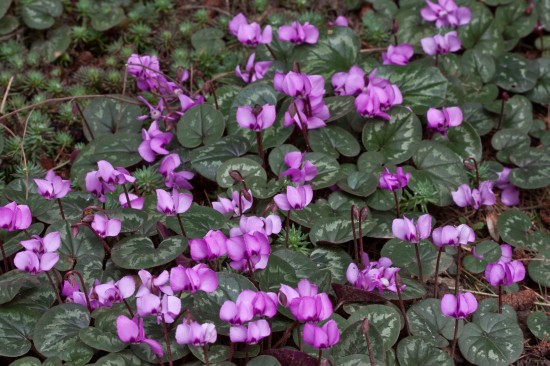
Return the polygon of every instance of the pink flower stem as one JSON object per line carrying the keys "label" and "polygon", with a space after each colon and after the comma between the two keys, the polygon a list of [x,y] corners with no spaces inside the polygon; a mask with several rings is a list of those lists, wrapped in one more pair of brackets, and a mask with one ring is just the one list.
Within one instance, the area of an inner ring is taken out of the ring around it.
{"label": "pink flower stem", "polygon": [[364,332],[365,337],[368,351],[370,364],[371,366],[375,366],[375,362],[372,350],[370,339],[368,334],[368,330],[367,332]]}
{"label": "pink flower stem", "polygon": [[289,210],[286,219],[286,225],[285,242],[285,248],[289,248],[288,244],[289,238],[290,222],[291,210]]}
{"label": "pink flower stem", "polygon": [[501,285],[499,286],[498,287],[498,313],[501,314],[502,314],[502,305],[503,307],[502,298],[502,285]]}
{"label": "pink flower stem", "polygon": [[128,311],[131,318],[135,317],[134,316],[134,314],[129,304],[126,299],[123,299],[123,301]]}
{"label": "pink flower stem", "polygon": [[64,213],[64,212],[61,201],[58,197],[57,201],[59,208],[61,214],[62,220],[66,220]]}
{"label": "pink flower stem", "polygon": [[7,273],[9,270],[9,265],[8,258],[7,258],[3,244],[3,242],[0,238],[0,248],[3,260],[5,271],[3,272]]}
{"label": "pink flower stem", "polygon": [[162,321],[164,333],[164,336],[167,350],[168,362],[170,366],[173,366],[172,355],[168,329],[163,317]]}
{"label": "pink flower stem", "polygon": [[235,344],[232,342],[230,342],[230,349],[228,355],[228,361],[231,362],[232,362],[233,354],[234,356]]}
{"label": "pink flower stem", "polygon": [[322,349],[319,349],[318,354],[318,361],[317,365],[319,366],[321,365],[322,357]]}
{"label": "pink flower stem", "polygon": [[457,317],[455,320],[455,326],[453,339],[451,347],[451,358],[454,358],[456,345],[457,341],[457,336],[459,324],[459,320]]}
{"label": "pink flower stem", "polygon": [[273,58],[275,60],[277,59],[275,54],[273,50],[272,49],[269,44],[265,44],[266,47]]}
{"label": "pink flower stem", "polygon": [[59,293],[59,290],[55,285],[48,271],[45,271],[46,274],[50,284],[56,296],[57,300],[59,304],[62,304],[63,302]]}
{"label": "pink flower stem", "polygon": [[202,349],[204,354],[205,364],[208,366],[210,366],[209,358],[208,357],[207,347],[206,345],[202,347]]}
{"label": "pink flower stem", "polygon": [[359,258],[361,258],[361,257],[364,252],[363,239],[362,224],[363,224],[362,220],[362,216],[360,213],[358,222],[359,240]]}
{"label": "pink flower stem", "polygon": [[124,192],[126,199],[128,207],[128,208],[132,209],[131,203],[127,188],[125,184],[121,185],[123,186]]}
{"label": "pink flower stem", "polygon": [[87,307],[90,313],[91,312],[92,312],[91,302],[90,301],[87,288],[85,283],[83,277],[79,271],[75,270],[71,270],[65,274],[64,277],[65,280],[71,276],[71,275],[76,274],[79,278],[80,279],[83,291],[86,301]]}
{"label": "pink flower stem", "polygon": [[405,328],[408,336],[412,335],[411,334],[408,320],[404,305],[404,303],[401,294],[401,284],[402,286],[401,278],[397,273],[395,276],[396,287],[396,291],[398,298],[400,309],[403,315],[404,320],[405,324]]}
{"label": "pink flower stem", "polygon": [[300,351],[304,350],[303,349],[302,344],[301,331],[301,327],[299,323],[297,326],[297,330],[298,346]]}
{"label": "pink flower stem", "polygon": [[181,231],[182,235],[185,237],[187,237],[186,232],[184,228],[182,220],[180,215],[179,213],[175,216],[177,216],[178,221]]}
{"label": "pink flower stem", "polygon": [[393,192],[394,198],[396,209],[396,216],[398,219],[401,215],[400,206],[399,200],[397,195],[397,191],[394,190]]}
{"label": "pink flower stem", "polygon": [[438,67],[439,61],[439,57],[438,59],[439,54],[437,53],[436,52],[435,59],[435,67]]}
{"label": "pink flower stem", "polygon": [[262,162],[262,166],[265,170],[266,169],[265,156],[263,148],[262,139],[262,132],[260,131],[256,131],[256,135],[258,148],[258,154]]}
{"label": "pink flower stem", "polygon": [[420,243],[416,243],[412,245],[416,246],[415,247],[415,253],[418,267],[419,275],[419,279],[421,283],[424,283],[423,272],[422,268],[422,264],[419,251],[419,247]]}
{"label": "pink flower stem", "polygon": [[457,264],[457,271],[455,279],[455,296],[458,296],[460,283],[461,265],[460,259],[461,255],[461,245],[457,246],[456,260]]}
{"label": "pink flower stem", "polygon": [[440,263],[441,256],[443,249],[441,246],[438,251],[438,255],[437,257],[435,273],[434,288],[434,298],[438,299],[438,279]]}
{"label": "pink flower stem", "polygon": [[358,245],[356,232],[355,225],[355,213],[354,213],[356,206],[352,204],[351,211],[351,223],[353,235],[354,247],[354,252],[357,263],[361,263],[360,256],[360,254],[358,250]]}
{"label": "pink flower stem", "polygon": [[245,364],[247,364],[249,360],[249,345],[247,342],[245,345]]}

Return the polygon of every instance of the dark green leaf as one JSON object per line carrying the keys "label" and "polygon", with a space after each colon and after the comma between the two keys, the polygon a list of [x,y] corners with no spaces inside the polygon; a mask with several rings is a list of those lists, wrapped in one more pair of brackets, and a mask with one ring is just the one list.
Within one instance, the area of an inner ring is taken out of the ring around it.
{"label": "dark green leaf", "polygon": [[156,267],[171,262],[187,248],[187,239],[181,236],[176,236],[162,241],[156,248],[152,241],[146,237],[128,237],[116,243],[112,250],[111,256],[114,263],[123,268],[128,269],[138,269]]}
{"label": "dark green leaf", "polygon": [[27,0],[21,4],[21,13],[23,20],[28,27],[40,30],[49,28],[54,24],[55,20],[54,18],[58,17],[62,14],[63,6],[59,0]]}
{"label": "dark green leaf", "polygon": [[194,48],[199,52],[207,52],[212,54],[216,54],[223,50],[225,46],[223,39],[224,33],[222,30],[214,28],[205,28],[207,29],[202,29],[194,33],[191,38],[191,42]]}
{"label": "dark green leaf", "polygon": [[39,310],[27,308],[21,305],[3,305],[0,309],[0,338],[3,340],[0,343],[0,356],[17,357],[26,354],[31,348],[31,341],[33,337],[33,330],[38,320],[43,313]]}
{"label": "dark green leaf", "polygon": [[[352,227],[350,218],[346,217],[342,217],[338,218],[331,218],[322,220],[316,223],[311,229],[309,235],[311,242],[315,245],[319,243],[323,243],[340,244],[345,243],[353,239]],[[364,236],[376,225],[371,221],[364,221],[362,227]],[[357,231],[358,227],[356,227]]]}
{"label": "dark green leaf", "polygon": [[321,129],[314,129],[309,133],[310,145],[313,151],[324,153],[338,159],[340,154],[347,157],[352,157],[358,155],[361,149],[361,148],[355,137],[349,132],[342,128],[337,126],[328,126]]}
{"label": "dark green leaf", "polygon": [[[131,133],[136,133],[140,131],[142,123],[135,119],[142,113],[138,106],[125,103],[108,98],[102,99],[93,99],[90,103],[83,111],[84,117],[93,133],[94,139],[107,135],[114,134],[118,132]],[[85,127],[83,130],[88,141],[93,140]]]}
{"label": "dark green leaf", "polygon": [[261,164],[249,158],[235,158],[225,161],[218,169],[216,179],[219,186],[223,188],[228,188],[234,185],[235,181],[230,177],[230,172],[234,170],[238,171],[246,181],[252,178],[257,178],[267,181],[267,175]]}
{"label": "dark green leaf", "polygon": [[63,25],[55,29],[48,31],[47,39],[34,42],[31,47],[31,51],[35,52],[42,56],[45,61],[52,62],[59,58],[68,48],[71,42],[70,33],[70,29],[67,25]]}
{"label": "dark green leaf", "polygon": [[182,145],[187,148],[194,148],[200,146],[201,144],[208,145],[218,141],[222,136],[225,129],[225,123],[222,113],[209,104],[200,104],[189,109],[178,123],[178,131],[177,135],[178,139]]}
{"label": "dark green leaf", "polygon": [[[413,335],[419,336],[428,340],[435,345],[439,347],[444,347],[449,344],[449,340],[453,340],[455,322],[455,318],[445,317],[441,311],[441,301],[437,299],[425,299],[411,306],[407,312],[410,328]],[[459,337],[462,330],[463,322],[461,319],[459,322]]]}
{"label": "dark green leaf", "polygon": [[454,362],[447,353],[437,348],[429,342],[426,342],[425,338],[416,336],[411,336],[404,339],[398,344],[397,351],[397,357],[400,365],[403,366],[431,365],[448,366],[453,366]]}
{"label": "dark green leaf", "polygon": [[550,338],[550,320],[548,316],[545,312],[537,311],[530,314],[527,320],[527,324],[530,330],[537,338],[541,340]]}
{"label": "dark green leaf", "polygon": [[[521,93],[529,91],[534,87],[539,76],[538,65],[534,61],[526,59],[520,55],[508,53],[497,59],[497,70],[495,76],[496,84],[503,89],[517,93]],[[521,69],[521,73],[517,71]]]}
{"label": "dark green leaf", "polygon": [[522,150],[510,155],[510,160],[519,167],[514,169],[510,174],[510,181],[515,185],[521,188],[528,189],[532,189],[543,188],[550,184],[550,146],[543,146],[536,148],[531,148],[527,150]]}
{"label": "dark green leaf", "polygon": [[435,134],[433,140],[441,142],[448,147],[463,159],[469,157],[474,157],[477,161],[481,161],[482,150],[482,146],[480,137],[474,128],[466,122],[464,122],[459,126],[448,129],[447,138],[446,138],[439,134]]}

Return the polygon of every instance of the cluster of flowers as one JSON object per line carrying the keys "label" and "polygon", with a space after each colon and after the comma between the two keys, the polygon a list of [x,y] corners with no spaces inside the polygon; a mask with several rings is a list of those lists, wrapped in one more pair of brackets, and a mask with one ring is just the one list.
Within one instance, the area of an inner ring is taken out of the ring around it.
{"label": "cluster of flowers", "polygon": [[[347,281],[357,288],[369,291],[372,291],[376,289],[381,293],[385,290],[393,292],[397,292],[396,275],[401,269],[397,267],[392,267],[392,262],[389,258],[385,257],[380,258],[378,261],[370,261],[367,253],[362,253],[362,261],[363,269],[359,269],[355,263],[350,263],[346,272]],[[401,285],[399,290],[404,290],[406,285]]]}
{"label": "cluster of flowers", "polygon": [[467,184],[463,184],[458,187],[457,191],[451,192],[455,204],[460,207],[471,207],[475,210],[477,210],[482,206],[490,206],[496,204],[496,196],[493,190],[494,185],[502,191],[500,197],[503,204],[507,206],[514,206],[519,204],[519,189],[510,182],[508,178],[511,171],[512,170],[506,167],[498,174],[499,176],[496,181],[484,181],[480,183],[478,188],[473,189]]}

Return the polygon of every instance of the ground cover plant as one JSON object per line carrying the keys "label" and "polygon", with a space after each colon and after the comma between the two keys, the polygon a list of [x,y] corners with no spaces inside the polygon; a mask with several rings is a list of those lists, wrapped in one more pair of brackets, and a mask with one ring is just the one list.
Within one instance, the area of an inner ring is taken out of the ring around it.
{"label": "ground cover plant", "polygon": [[0,147],[3,183],[0,210],[0,363],[8,365],[460,365],[549,365],[550,351],[550,238],[549,61],[547,52],[550,2],[520,0],[350,1],[331,7],[308,8],[304,3],[269,5],[264,2],[185,4],[161,0],[151,2],[27,0],[0,4],[1,63]]}

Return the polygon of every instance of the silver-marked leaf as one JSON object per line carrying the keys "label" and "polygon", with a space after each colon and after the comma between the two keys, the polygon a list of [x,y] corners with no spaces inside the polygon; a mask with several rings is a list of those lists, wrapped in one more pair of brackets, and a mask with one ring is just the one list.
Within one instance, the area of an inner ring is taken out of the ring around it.
{"label": "silver-marked leaf", "polygon": [[478,50],[469,50],[465,52],[460,61],[461,65],[462,74],[467,77],[472,75],[476,75],[480,77],[483,83],[488,83],[494,76],[496,70],[495,59],[491,55],[485,54]]}
{"label": "silver-marked leaf", "polygon": [[234,170],[238,171],[246,182],[247,181],[252,178],[257,178],[267,181],[267,175],[261,164],[256,161],[249,158],[235,158],[225,161],[218,169],[216,179],[219,186],[223,188],[228,188],[234,185],[236,183],[230,175],[230,171]]}
{"label": "silver-marked leaf", "polygon": [[477,161],[481,161],[482,150],[482,146],[480,137],[474,128],[466,122],[464,122],[459,126],[448,129],[447,138],[446,138],[439,134],[435,134],[433,140],[443,143],[463,159],[469,157],[474,157]]}
{"label": "silver-marked leaf", "polygon": [[373,305],[362,306],[354,312],[351,315],[347,320],[349,324],[368,318],[369,320],[369,324],[375,326],[381,335],[384,345],[386,351],[392,348],[397,341],[401,330],[404,326],[401,314],[399,312],[396,308],[391,306],[378,304],[371,304]]}
{"label": "silver-marked leaf", "polygon": [[219,140],[223,135],[225,128],[225,121],[222,113],[209,104],[201,104],[190,108],[178,122],[177,136],[180,143],[187,148],[194,148],[202,145],[209,145]]}
{"label": "silver-marked leaf", "polygon": [[328,108],[329,108],[330,116],[325,122],[329,122],[340,118],[355,110],[354,103],[354,98],[350,96],[336,96],[324,98],[324,100]]}
{"label": "silver-marked leaf", "polygon": [[478,135],[482,136],[488,133],[493,129],[496,124],[498,117],[490,113],[484,109],[482,104],[478,103],[466,103],[462,108],[464,119],[464,121],[469,123],[476,131]]}
{"label": "silver-marked leaf", "polygon": [[279,257],[275,256],[270,256],[268,263],[266,268],[255,273],[255,277],[258,282],[260,290],[268,292],[277,292],[281,284],[286,284],[292,287],[296,285],[298,281],[296,277],[294,268],[289,264]]}
{"label": "silver-marked leaf", "polygon": [[[206,206],[193,205],[188,211],[181,215],[182,222],[188,238],[199,238],[204,236],[210,230],[216,230],[221,228],[227,220],[222,214],[210,207]],[[180,234],[181,230],[177,217],[167,217],[165,222],[167,226],[175,232]]]}
{"label": "silver-marked leaf", "polygon": [[312,188],[316,190],[328,187],[336,183],[340,178],[339,173],[340,169],[339,164],[337,160],[329,156],[322,153],[312,152],[314,153],[307,153],[303,160],[305,161],[309,160],[314,164],[317,170],[317,174],[313,181],[311,182]]}
{"label": "silver-marked leaf", "polygon": [[38,285],[39,283],[38,279],[28,274],[28,273],[17,270],[13,270],[0,275],[0,304],[6,303],[10,301],[20,292]]}
{"label": "silver-marked leaf", "polygon": [[350,132],[340,127],[330,125],[324,128],[311,130],[309,133],[310,145],[313,151],[324,153],[338,159],[340,154],[347,157],[352,157],[358,155],[361,149],[361,148],[355,137]]}
{"label": "silver-marked leaf", "polygon": [[[340,217],[338,218],[332,218],[320,220],[311,229],[309,236],[311,241],[315,246],[319,243],[323,243],[340,244],[345,243],[353,239],[353,235],[350,217]],[[367,235],[370,230],[375,226],[374,222],[370,221],[364,221],[362,227],[364,235]],[[358,230],[358,225],[356,225],[356,230]]]}
{"label": "silver-marked leaf", "polygon": [[310,259],[320,267],[323,268],[329,269],[332,275],[333,282],[342,284],[346,282],[346,271],[352,260],[349,254],[341,248],[332,246],[318,246],[310,253]]}
{"label": "silver-marked leaf", "polygon": [[463,26],[458,29],[458,34],[464,48],[467,49],[476,49],[483,53],[498,57],[504,50],[503,40],[501,33],[495,25],[494,22],[491,10],[483,4],[478,2],[471,2],[468,5],[472,13],[472,18],[469,24]]}
{"label": "silver-marked leaf", "polygon": [[507,53],[497,59],[497,70],[495,76],[495,81],[498,86],[506,90],[516,93],[523,93],[532,89],[536,84],[539,75],[538,64],[531,60],[525,58],[518,54]]}
{"label": "silver-marked leaf", "polygon": [[[332,349],[332,356],[337,360],[336,364],[339,364],[338,360],[349,355],[358,354],[368,355],[369,353],[363,332],[362,319],[348,326],[342,333],[340,337],[340,342],[335,345]],[[371,345],[371,348],[374,358],[383,361],[385,357],[384,343],[381,335],[376,327],[369,327],[368,334]]]}
{"label": "silver-marked leaf", "polygon": [[530,330],[537,338],[541,340],[550,338],[550,320],[548,316],[545,312],[541,311],[535,311],[537,312],[532,312],[529,316],[527,320],[527,324]]}
{"label": "silver-marked leaf", "polygon": [[207,29],[202,29],[194,33],[191,37],[191,42],[196,51],[203,52],[207,52],[211,54],[216,54],[223,50],[225,46],[223,39],[224,33],[221,29],[211,28],[205,28]]}
{"label": "silver-marked leaf", "polygon": [[107,0],[97,0],[92,3],[92,8],[89,14],[92,21],[91,24],[94,30],[102,32],[111,29],[119,24],[124,21],[125,17],[124,10],[120,6],[116,6],[116,2],[114,2]]}
{"label": "silver-marked leaf", "polygon": [[171,237],[163,241],[156,248],[152,240],[146,237],[135,237],[131,236],[123,239],[116,243],[112,249],[111,256],[114,263],[119,266],[126,269],[138,269],[156,267],[168,263],[173,260],[185,250],[188,246],[187,239],[181,236],[177,236]]}
{"label": "silver-marked leaf", "polygon": [[118,352],[126,348],[128,344],[126,344],[120,340],[116,332],[113,332],[95,327],[87,327],[80,330],[79,333],[80,340],[87,345],[93,348],[108,352]]}
{"label": "silver-marked leaf", "polygon": [[515,185],[521,188],[528,189],[534,189],[546,187],[550,184],[550,146],[540,146],[538,147],[519,151],[510,155],[510,160],[519,167],[514,168],[510,174],[510,181]]}
{"label": "silver-marked leaf", "polygon": [[67,50],[71,43],[70,32],[71,32],[70,27],[66,25],[61,26],[48,31],[46,39],[34,41],[31,47],[31,52],[35,52],[41,56],[44,61],[51,63],[63,55]]}
{"label": "silver-marked leaf", "polygon": [[21,305],[4,305],[0,307],[0,338],[3,340],[0,343],[0,356],[15,357],[21,356],[25,354],[30,350],[32,345],[31,341],[33,337],[33,331],[38,320],[42,314],[40,310],[28,308]]}
{"label": "silver-marked leaf", "polygon": [[541,250],[538,256],[534,258],[534,260],[530,261],[528,268],[529,277],[534,281],[542,286],[546,287],[550,287],[550,249]]}
{"label": "silver-marked leaf", "polygon": [[93,134],[93,139],[86,128],[82,129],[88,141],[101,137],[104,135],[114,134],[118,132],[131,133],[136,133],[141,130],[142,122],[135,119],[140,115],[141,110],[138,106],[125,103],[108,98],[93,99],[83,112],[85,118]]}
{"label": "silver-marked leaf", "polygon": [[63,11],[63,4],[58,0],[28,0],[21,3],[21,13],[23,20],[27,26],[33,29],[43,30],[52,26],[55,22],[55,18],[60,16]]}
{"label": "silver-marked leaf", "polygon": [[261,355],[256,357],[255,357],[246,364],[246,366],[281,366],[280,362],[274,357],[272,356],[265,355]]}
{"label": "silver-marked leaf", "polygon": [[[537,61],[540,74],[537,80],[535,87],[525,94],[531,101],[544,105],[550,104],[550,58],[541,58],[535,61]],[[548,38],[548,43],[550,43],[550,37],[546,37]]]}
{"label": "silver-marked leaf", "polygon": [[[411,306],[407,312],[407,316],[412,334],[425,338],[438,347],[444,347],[449,344],[449,340],[453,340],[455,320],[454,318],[446,317],[441,313],[441,300],[429,298],[421,301]],[[459,337],[464,323],[460,319],[458,332]]]}
{"label": "silver-marked leaf", "polygon": [[338,187],[344,191],[350,194],[361,197],[369,197],[378,187],[379,175],[373,172],[361,171],[356,171],[354,164],[346,164],[341,166],[341,176],[344,178],[338,182]]}
{"label": "silver-marked leaf", "polygon": [[431,342],[427,342],[425,338],[417,336],[411,336],[401,340],[397,347],[397,356],[400,366],[407,366],[429,365],[448,366],[453,366],[455,365],[448,353],[435,347]]}

